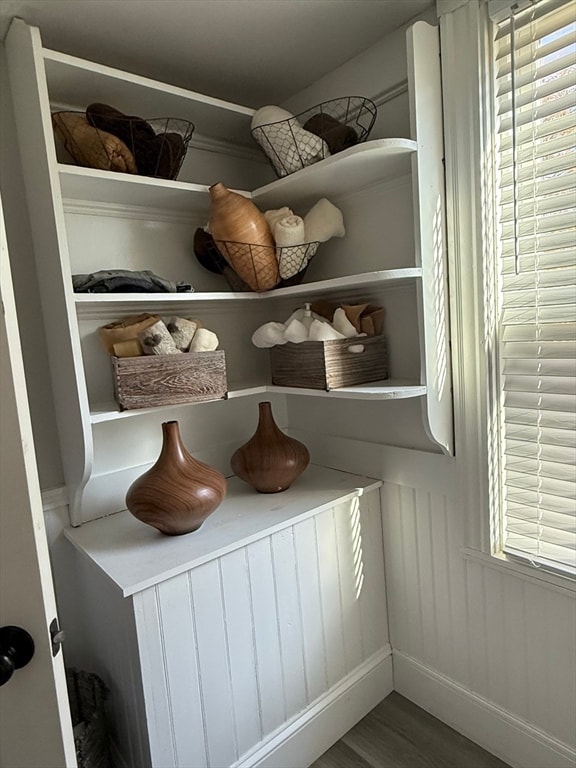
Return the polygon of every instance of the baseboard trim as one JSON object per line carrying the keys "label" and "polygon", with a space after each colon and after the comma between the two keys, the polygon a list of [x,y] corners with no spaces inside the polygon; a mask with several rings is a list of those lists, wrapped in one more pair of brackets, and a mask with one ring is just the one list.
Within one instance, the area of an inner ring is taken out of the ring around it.
{"label": "baseboard trim", "polygon": [[394,650],[393,654],[395,690],[399,693],[499,758],[511,765],[520,768],[531,766],[539,768],[573,768],[576,763],[576,750],[549,735],[407,655]]}
{"label": "baseboard trim", "polygon": [[284,726],[248,755],[244,755],[232,768],[305,768],[319,757],[393,690],[393,679],[391,647],[387,646],[364,663],[288,724]]}

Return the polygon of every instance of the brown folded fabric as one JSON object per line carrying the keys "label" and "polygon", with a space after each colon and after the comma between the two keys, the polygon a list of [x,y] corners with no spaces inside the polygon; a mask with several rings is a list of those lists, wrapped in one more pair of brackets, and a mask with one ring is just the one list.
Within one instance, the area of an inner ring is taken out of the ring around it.
{"label": "brown folded fabric", "polygon": [[365,333],[370,336],[381,335],[383,328],[384,308],[376,305],[362,304],[358,305],[342,305],[347,317],[354,326],[358,333]]}
{"label": "brown folded fabric", "polygon": [[340,122],[328,114],[320,113],[309,118],[304,125],[304,129],[324,139],[329,148],[331,155],[354,145],[358,143],[358,136],[356,132],[352,127]]}
{"label": "brown folded fabric", "polygon": [[108,354],[114,355],[114,344],[135,339],[138,339],[138,333],[157,322],[160,318],[156,315],[148,313],[142,313],[142,314],[126,318],[123,320],[114,322],[101,327],[98,332]]}
{"label": "brown folded fabric", "polygon": [[137,146],[136,157],[138,163],[140,157],[143,169],[147,169],[150,173],[146,174],[146,170],[141,171],[146,175],[152,175],[167,179],[175,178],[186,150],[183,139],[179,134],[172,132],[167,132],[159,134],[145,145]]}
{"label": "brown folded fabric", "polygon": [[71,112],[53,113],[52,122],[55,133],[76,163],[82,166],[111,171],[135,174],[137,171],[134,156],[126,144],[116,135],[92,126],[84,115]]}
{"label": "brown folded fabric", "polygon": [[119,358],[130,357],[143,356],[144,352],[138,339],[131,339],[126,341],[118,342],[113,345],[113,355]]}
{"label": "brown folded fabric", "polygon": [[94,103],[87,106],[86,113],[88,123],[102,131],[106,131],[122,140],[129,147],[133,154],[139,174],[170,179],[175,178],[186,150],[183,139],[178,133],[168,132],[156,134],[152,126],[145,120],[137,116],[124,114],[112,106],[100,103]]}
{"label": "brown folded fabric", "polygon": [[333,303],[325,300],[318,300],[311,303],[311,311],[325,318],[332,323],[335,310],[337,309],[339,305]]}
{"label": "brown folded fabric", "polygon": [[360,319],[361,331],[365,333],[369,336],[380,335],[383,329],[384,312],[384,308],[372,306],[370,305],[363,314]]}

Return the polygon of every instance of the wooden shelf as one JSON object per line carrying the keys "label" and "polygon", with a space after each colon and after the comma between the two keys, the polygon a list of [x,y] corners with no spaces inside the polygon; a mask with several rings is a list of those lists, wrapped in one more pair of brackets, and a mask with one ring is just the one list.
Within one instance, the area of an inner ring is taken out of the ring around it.
{"label": "wooden shelf", "polygon": [[377,139],[354,146],[304,169],[255,190],[252,194],[252,199],[261,209],[276,208],[289,203],[291,207],[305,203],[314,203],[321,197],[335,198],[358,191],[375,183],[393,179],[411,173],[411,157],[417,150],[417,143],[409,139],[400,138]]}
{"label": "wooden shelf", "polygon": [[296,522],[318,514],[325,509],[380,487],[381,481],[310,465],[288,490],[277,494],[260,494],[236,477],[229,478],[226,499],[204,523],[198,532],[176,537],[164,536],[153,528],[135,519],[127,510],[85,524],[80,527],[65,529],[65,535],[76,548],[99,566],[126,597],[290,526]]}

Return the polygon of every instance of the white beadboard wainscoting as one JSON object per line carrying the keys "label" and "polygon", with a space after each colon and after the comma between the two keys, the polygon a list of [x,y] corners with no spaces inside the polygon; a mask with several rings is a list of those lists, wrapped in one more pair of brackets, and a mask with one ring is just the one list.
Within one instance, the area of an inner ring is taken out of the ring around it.
{"label": "white beadboard wainscoting", "polygon": [[459,488],[466,478],[459,478],[457,461],[447,457],[292,429],[291,434],[307,444],[313,457],[332,467],[383,479],[382,506],[389,629],[393,653],[394,689],[513,766],[528,768],[572,768],[576,763],[576,608],[574,593],[531,576],[527,567],[521,575],[469,557],[463,550],[465,515],[458,501]]}
{"label": "white beadboard wainscoting", "polygon": [[[574,595],[553,585],[463,556],[465,517],[458,503],[458,461],[444,456],[292,430],[326,466],[385,480],[381,493],[387,595],[371,593],[372,616],[364,611],[361,626],[368,620],[377,625],[365,633],[360,653],[357,618],[345,627],[339,617],[334,635],[321,612],[318,588],[335,590],[338,578],[334,570],[335,537],[344,534],[332,512],[305,522],[305,526],[239,554],[228,555],[198,574],[198,578],[223,584],[216,605],[208,606],[220,618],[213,628],[220,643],[226,645],[222,622],[227,605],[235,611],[225,620],[233,622],[246,598],[246,584],[251,572],[266,575],[255,596],[276,615],[278,631],[261,665],[278,653],[281,626],[288,628],[296,594],[300,603],[295,632],[303,631],[302,662],[290,669],[290,685],[258,723],[247,703],[263,693],[269,677],[254,665],[255,640],[237,669],[245,681],[246,693],[234,695],[235,739],[224,748],[237,756],[249,739],[272,727],[264,742],[240,761],[235,757],[230,766],[304,765],[309,743],[328,747],[349,720],[359,720],[367,701],[375,701],[392,688],[391,663],[385,619],[387,601],[395,690],[509,763],[524,768],[574,768],[576,628]],[[66,651],[67,661],[101,667],[99,659],[86,653],[85,635],[103,631],[96,618],[93,626],[75,626],[74,601],[79,599],[77,585],[69,583],[70,561],[81,559],[60,534],[67,521],[66,498],[57,493],[45,495],[48,529],[55,558],[54,569],[63,623],[73,630]],[[103,648],[121,688],[140,685],[128,654],[134,643],[133,631],[120,616],[114,627],[104,627]],[[288,598],[282,615],[270,589],[270,571],[278,571],[278,552],[295,552],[290,569],[275,574],[274,589]],[[110,605],[119,597],[105,580],[87,599],[94,605]],[[364,562],[380,563],[378,532],[368,539],[363,528]],[[139,727],[119,703],[116,720],[117,738]],[[332,563],[323,574],[318,571],[317,544],[322,539],[332,554]],[[144,765],[138,737],[131,740],[131,765]],[[229,579],[240,573],[234,584],[240,602],[230,607]],[[161,635],[149,639],[157,651],[166,640],[166,624]],[[280,714],[274,707],[282,708],[289,719],[275,732]],[[283,687],[287,666],[277,668],[276,680]],[[341,617],[339,596],[327,604]],[[190,591],[190,579],[169,588]],[[146,599],[156,612],[158,594],[149,594]],[[304,719],[292,711],[304,701]],[[343,647],[345,632],[349,649],[346,664]],[[83,579],[83,588],[94,589],[92,579]],[[182,685],[181,674],[175,668],[176,685]],[[191,618],[178,617],[189,629]],[[166,667],[166,685],[173,685]],[[83,569],[92,567],[83,557]]]}
{"label": "white beadboard wainscoting", "polygon": [[[136,576],[123,582],[116,575],[136,550],[125,546],[125,534],[139,526],[149,545],[142,557],[149,560],[155,543],[161,563],[168,552],[201,545],[183,537],[161,537],[126,514],[123,522],[101,519],[66,533],[76,541],[74,549],[61,535],[67,509],[54,503],[47,511],[49,535],[55,557],[54,568],[61,599],[61,624],[67,628],[66,662],[97,672],[110,688],[111,723],[119,766],[176,768],[256,768],[293,768],[310,764],[393,690],[391,649],[388,638],[379,482],[353,477],[351,492],[338,503],[324,504],[269,531],[209,556],[192,557],[190,566],[150,584],[141,577],[150,567],[135,563]],[[106,559],[88,541],[101,541],[106,525],[115,544],[106,544]],[[258,513],[267,495],[249,493],[244,495]],[[338,473],[311,467],[306,472],[330,479]],[[278,510],[285,499],[277,499]]]}

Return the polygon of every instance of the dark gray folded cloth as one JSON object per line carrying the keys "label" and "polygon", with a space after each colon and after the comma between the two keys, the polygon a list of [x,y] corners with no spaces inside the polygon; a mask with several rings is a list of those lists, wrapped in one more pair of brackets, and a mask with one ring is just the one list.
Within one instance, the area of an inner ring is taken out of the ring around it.
{"label": "dark gray folded cloth", "polygon": [[190,292],[194,290],[191,284],[180,282],[176,283],[161,277],[148,270],[140,271],[120,270],[102,270],[87,274],[78,274],[72,276],[74,292],[99,293],[106,293],[123,292],[127,293],[176,292]]}

